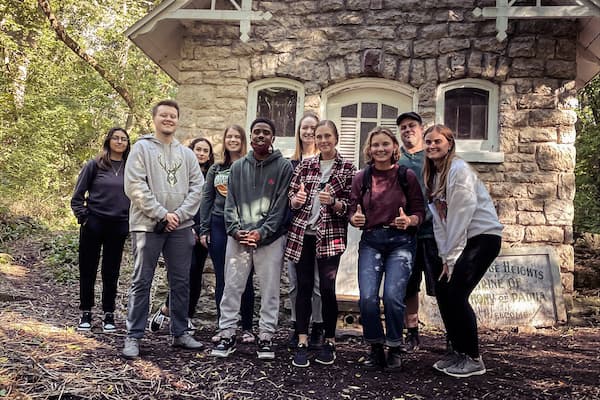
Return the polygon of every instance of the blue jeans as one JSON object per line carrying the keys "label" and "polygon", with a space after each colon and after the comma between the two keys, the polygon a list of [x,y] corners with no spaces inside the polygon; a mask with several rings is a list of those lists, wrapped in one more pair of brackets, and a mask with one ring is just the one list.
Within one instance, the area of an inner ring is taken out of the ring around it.
{"label": "blue jeans", "polygon": [[[405,306],[404,301],[408,280],[411,273],[416,241],[414,236],[393,228],[380,228],[363,232],[359,246],[358,277],[360,296],[359,304],[364,338],[367,343],[384,343],[389,346],[396,347],[403,343],[402,335]],[[383,298],[386,327],[385,334],[380,316],[380,300],[379,291],[384,274]]]}

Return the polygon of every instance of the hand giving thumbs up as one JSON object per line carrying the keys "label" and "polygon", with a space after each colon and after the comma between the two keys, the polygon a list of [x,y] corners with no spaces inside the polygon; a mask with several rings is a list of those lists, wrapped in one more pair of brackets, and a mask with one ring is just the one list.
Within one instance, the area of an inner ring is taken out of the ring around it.
{"label": "hand giving thumbs up", "polygon": [[400,207],[399,210],[399,216],[395,218],[392,225],[399,229],[405,230],[406,229],[411,225],[411,218],[405,214],[405,213],[402,207]]}
{"label": "hand giving thumbs up", "polygon": [[319,200],[321,204],[326,205],[332,205],[336,202],[332,194],[332,190],[330,185],[326,184],[323,190],[319,192]]}
{"label": "hand giving thumbs up", "polygon": [[360,205],[357,205],[357,208],[350,220],[353,226],[357,227],[361,227],[365,225],[366,221],[366,217],[363,213]]}

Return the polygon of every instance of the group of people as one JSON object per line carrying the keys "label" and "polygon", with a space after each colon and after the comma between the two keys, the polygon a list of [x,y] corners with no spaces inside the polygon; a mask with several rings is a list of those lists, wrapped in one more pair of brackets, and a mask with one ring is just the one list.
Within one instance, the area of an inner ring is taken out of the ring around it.
{"label": "group of people", "polygon": [[[346,251],[348,223],[362,230],[358,261],[359,305],[364,338],[371,350],[361,363],[367,368],[400,369],[404,353],[418,348],[418,292],[424,272],[427,294],[436,296],[447,334],[449,352],[433,368],[452,376],[466,377],[487,372],[479,353],[476,318],[468,297],[500,251],[502,230],[491,197],[473,169],[456,155],[454,132],[440,124],[424,130],[421,116],[411,111],[397,117],[400,141],[388,128],[376,127],[368,133],[363,150],[366,166],[359,171],[335,149],[340,138],[335,124],[312,113],[305,114],[298,124],[295,153],[290,162],[273,146],[277,131],[272,120],[257,117],[250,126],[250,151],[246,152],[246,132],[235,124],[224,129],[221,158],[216,164],[210,141],[198,137],[186,148],[174,136],[179,118],[179,106],[168,99],[153,107],[154,133],[142,136],[132,147],[126,130],[114,127],[107,134],[101,155],[89,161],[81,171],[71,203],[80,225],[80,321],[77,330],[90,330],[93,324],[94,286],[101,252],[103,331],[116,331],[114,313],[121,255],[127,234],[131,233],[135,267],[128,299],[127,332],[122,353],[126,358],[138,358],[149,312],[150,291],[159,255],[165,259],[169,291],[165,302],[150,319],[150,331],[157,331],[169,317],[172,346],[195,350],[203,349],[203,344],[194,338],[192,320],[199,297],[203,268],[209,254],[214,266],[216,282],[215,295],[218,323],[211,355],[226,358],[236,351],[237,342],[256,343],[258,359],[274,359],[273,339],[278,326],[281,275],[285,261],[289,275],[294,333],[291,340],[294,352],[292,363],[295,367],[309,367],[311,359],[326,366],[336,362],[336,328],[338,312],[335,285],[341,255]],[[257,335],[253,330],[254,289],[253,274],[259,279],[260,305]],[[385,328],[381,318],[380,301],[384,304]],[[308,349],[313,345],[319,349],[313,358]]]}

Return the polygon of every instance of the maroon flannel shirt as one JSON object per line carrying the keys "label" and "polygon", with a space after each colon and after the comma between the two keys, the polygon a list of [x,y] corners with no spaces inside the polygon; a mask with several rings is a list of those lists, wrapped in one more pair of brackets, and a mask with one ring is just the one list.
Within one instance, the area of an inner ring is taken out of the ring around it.
{"label": "maroon flannel shirt", "polygon": [[[322,258],[334,256],[342,253],[346,250],[347,234],[347,218],[345,214],[348,206],[351,189],[352,178],[356,172],[355,166],[350,162],[343,159],[337,152],[329,182],[333,195],[337,201],[342,203],[343,207],[339,213],[334,213],[330,205],[320,205],[320,217],[317,222],[316,243],[316,258]],[[304,205],[298,209],[293,209],[293,218],[288,233],[287,243],[285,251],[285,258],[295,263],[299,262],[302,250],[305,232],[310,216],[314,196],[318,196],[321,178],[320,163],[320,156],[315,156],[303,160],[296,168],[290,184],[288,196],[291,200],[300,188],[300,184],[304,183],[307,199]]]}

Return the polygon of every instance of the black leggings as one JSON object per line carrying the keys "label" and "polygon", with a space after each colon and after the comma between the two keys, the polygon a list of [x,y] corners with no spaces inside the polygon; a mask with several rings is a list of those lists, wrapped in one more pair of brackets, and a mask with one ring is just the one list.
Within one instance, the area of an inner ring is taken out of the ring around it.
{"label": "black leggings", "polygon": [[[499,253],[501,246],[501,236],[482,234],[468,239],[465,248],[457,260],[449,283],[445,278],[436,282],[435,292],[441,316],[447,332],[448,337],[455,351],[468,355],[474,358],[479,357],[479,351],[476,316],[468,300],[471,293],[485,274],[487,270]],[[435,276],[439,277],[442,270],[438,270]]]}
{"label": "black leggings", "polygon": [[307,334],[310,319],[312,311],[312,297],[314,285],[314,265],[316,260],[319,273],[321,298],[322,302],[322,312],[324,329],[326,338],[331,338],[335,337],[335,331],[337,320],[338,310],[335,289],[335,282],[340,260],[340,255],[322,258],[316,258],[316,236],[312,235],[305,235],[300,259],[296,266],[298,290],[296,301],[296,325],[298,334]]}

